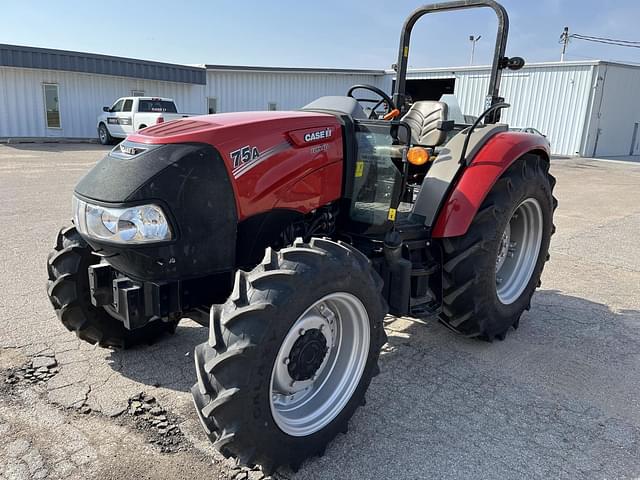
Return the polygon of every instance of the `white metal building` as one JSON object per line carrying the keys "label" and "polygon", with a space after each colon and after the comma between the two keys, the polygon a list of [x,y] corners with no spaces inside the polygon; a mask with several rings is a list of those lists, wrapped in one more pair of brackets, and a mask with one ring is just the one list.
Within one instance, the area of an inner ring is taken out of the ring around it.
{"label": "white metal building", "polygon": [[385,82],[385,71],[329,69],[216,66],[186,66],[91,54],[20,46],[0,45],[0,139],[18,140],[26,138],[96,138],[96,119],[104,106],[110,106],[118,97],[134,95],[169,97],[175,100],[180,112],[198,114],[248,110],[289,109],[298,108],[323,95],[342,95],[354,84],[363,83],[383,86]]}
{"label": "white metal building", "polygon": [[110,106],[116,98],[123,96],[147,94],[174,98],[185,112],[205,113],[203,102],[207,73],[201,68],[167,64],[76,52],[7,45],[0,45],[0,138],[10,139],[30,137],[96,138],[96,119],[103,106]]}
{"label": "white metal building", "polygon": [[[0,139],[45,138],[96,138],[96,116],[118,97],[133,95],[161,96],[175,99],[181,112],[199,114],[247,110],[296,109],[323,95],[343,95],[353,84],[371,84],[391,93],[395,71],[202,65],[187,66],[84,53],[0,44]],[[503,113],[503,120],[515,127],[532,127],[546,134],[551,141],[553,153],[562,155],[621,156],[640,154],[640,67],[601,61],[529,64],[518,72],[504,71],[501,93],[512,106]],[[415,99],[439,99],[443,93],[455,93],[464,114],[478,115],[482,110],[489,80],[489,66],[409,70],[406,90]]]}
{"label": "white metal building", "polygon": [[[500,93],[512,107],[503,111],[502,120],[514,127],[532,127],[546,134],[551,141],[553,153],[560,155],[605,156],[640,155],[640,66],[635,66],[603,61],[581,61],[558,63],[535,63],[527,65],[520,71],[507,71],[503,73]],[[489,81],[489,67],[461,67],[457,68],[418,69],[408,71],[407,92],[415,92],[414,97],[437,98],[443,93],[455,93],[464,114],[477,115],[482,112]],[[387,72],[392,78],[394,72]]]}
{"label": "white metal building", "polygon": [[207,81],[206,90],[209,104],[217,105],[216,112],[223,112],[253,110],[286,110],[297,109],[324,95],[345,95],[350,87],[357,84],[368,84],[384,88],[388,82],[384,71],[310,68],[257,67],[206,65],[207,73]]}

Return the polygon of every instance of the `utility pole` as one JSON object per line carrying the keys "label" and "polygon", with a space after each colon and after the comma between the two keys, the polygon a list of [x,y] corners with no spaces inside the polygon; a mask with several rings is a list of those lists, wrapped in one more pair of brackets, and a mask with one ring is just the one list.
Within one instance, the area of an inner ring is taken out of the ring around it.
{"label": "utility pole", "polygon": [[476,43],[480,40],[482,36],[481,35],[475,36],[470,34],[469,39],[472,45],[471,51],[470,64],[471,65],[473,65],[474,61],[475,47]]}
{"label": "utility pole", "polygon": [[566,50],[569,42],[570,37],[569,32],[569,28],[565,26],[563,32],[560,37],[560,42],[562,45],[562,51],[560,61],[564,63]]}

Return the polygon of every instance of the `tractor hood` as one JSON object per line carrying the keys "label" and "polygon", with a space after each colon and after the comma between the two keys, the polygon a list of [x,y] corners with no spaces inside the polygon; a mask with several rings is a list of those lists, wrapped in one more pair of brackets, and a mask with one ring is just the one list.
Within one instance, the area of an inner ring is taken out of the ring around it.
{"label": "tractor hood", "polygon": [[[186,173],[180,169],[187,158],[194,164],[196,170],[190,171],[185,181],[202,180],[214,172],[198,172],[204,168],[214,168],[207,163],[215,163],[217,181],[222,181],[222,176],[237,180],[255,166],[288,150],[341,140],[340,124],[334,115],[310,112],[239,112],[181,119],[149,127],[129,136],[83,177],[76,187],[76,193],[86,198],[112,204],[120,204],[145,200],[150,194],[155,198],[163,198],[164,191],[150,191],[157,176],[166,176],[174,183]],[[205,147],[210,162],[197,161]],[[327,149],[319,149],[317,153],[327,152]]]}
{"label": "tractor hood", "polygon": [[111,208],[125,208],[141,205],[155,205],[161,209],[168,222],[172,234],[170,240],[138,245],[105,241],[80,232],[88,243],[107,257],[114,268],[134,279],[143,280],[174,280],[229,271],[234,263],[237,214],[231,182],[219,153],[210,145],[195,143],[152,145],[145,149],[125,141],[124,145],[134,145],[127,154],[117,147],[82,178],[75,189],[75,196],[88,204]]}
{"label": "tractor hood", "polygon": [[134,246],[103,241],[89,235],[85,237],[95,250],[102,251],[116,269],[136,279],[179,278],[202,276],[232,270],[236,262],[236,236],[242,222],[258,218],[274,210],[303,215],[340,198],[342,183],[342,134],[340,121],[334,115],[309,112],[244,112],[181,119],[147,128],[129,137],[110,152],[82,178],[75,188],[75,196],[90,205],[98,205],[108,208],[127,208],[138,205],[156,205],[164,212],[173,233],[171,241],[159,241],[154,244]]}
{"label": "tractor hood", "polygon": [[313,126],[334,118],[333,115],[313,112],[295,111],[273,111],[255,112],[238,112],[199,116],[180,119],[146,128],[128,137],[131,142],[150,144],[159,144],[193,142],[207,143],[218,146],[222,143],[232,139],[230,135],[255,134],[256,130],[262,130],[283,132],[292,126],[298,127]]}

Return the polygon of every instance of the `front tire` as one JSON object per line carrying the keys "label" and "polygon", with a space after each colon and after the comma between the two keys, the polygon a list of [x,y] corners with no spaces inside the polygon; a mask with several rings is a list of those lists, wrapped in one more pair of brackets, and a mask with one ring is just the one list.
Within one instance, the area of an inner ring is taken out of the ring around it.
{"label": "front tire", "polygon": [[198,382],[192,388],[193,399],[200,419],[209,438],[224,455],[237,457],[242,464],[260,464],[267,473],[281,465],[296,467],[306,458],[323,453],[326,445],[340,432],[346,432],[349,419],[361,404],[372,377],[379,372],[377,364],[380,348],[386,341],[382,322],[387,307],[380,294],[382,283],[365,256],[347,244],[314,238],[308,245],[299,241],[277,253],[268,248],[264,261],[249,273],[238,271],[233,292],[226,304],[212,307],[209,341],[195,348],[195,361]]}
{"label": "front tire", "polygon": [[92,254],[91,248],[78,233],[74,225],[59,231],[55,248],[48,257],[47,264],[48,276],[47,293],[59,319],[67,329],[73,332],[81,339],[91,344],[98,344],[103,347],[120,348],[127,348],[138,344],[151,343],[167,332],[174,333],[178,322],[154,321],[139,329],[127,330],[122,322],[111,316],[104,308],[96,307],[91,303],[87,267],[100,262],[100,258]]}
{"label": "front tire", "polygon": [[98,128],[98,137],[100,144],[105,145],[111,145],[114,141],[113,137],[110,134],[105,124],[101,122]]}
{"label": "front tire", "polygon": [[553,213],[558,203],[553,196],[554,178],[549,172],[549,162],[534,154],[527,154],[518,160],[501,176],[487,196],[467,232],[464,236],[443,240],[443,308],[440,318],[441,322],[458,333],[491,341],[497,338],[502,340],[510,327],[517,328],[522,313],[530,308],[531,297],[538,286],[544,265],[547,259],[551,235],[554,231]]}

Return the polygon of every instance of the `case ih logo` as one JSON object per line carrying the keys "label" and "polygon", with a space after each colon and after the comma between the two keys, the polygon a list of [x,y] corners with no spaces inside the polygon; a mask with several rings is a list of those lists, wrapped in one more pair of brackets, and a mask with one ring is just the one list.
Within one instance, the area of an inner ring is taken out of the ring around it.
{"label": "case ih logo", "polygon": [[306,133],[304,136],[304,142],[312,142],[327,139],[331,137],[333,132],[332,128],[327,128],[322,130]]}

